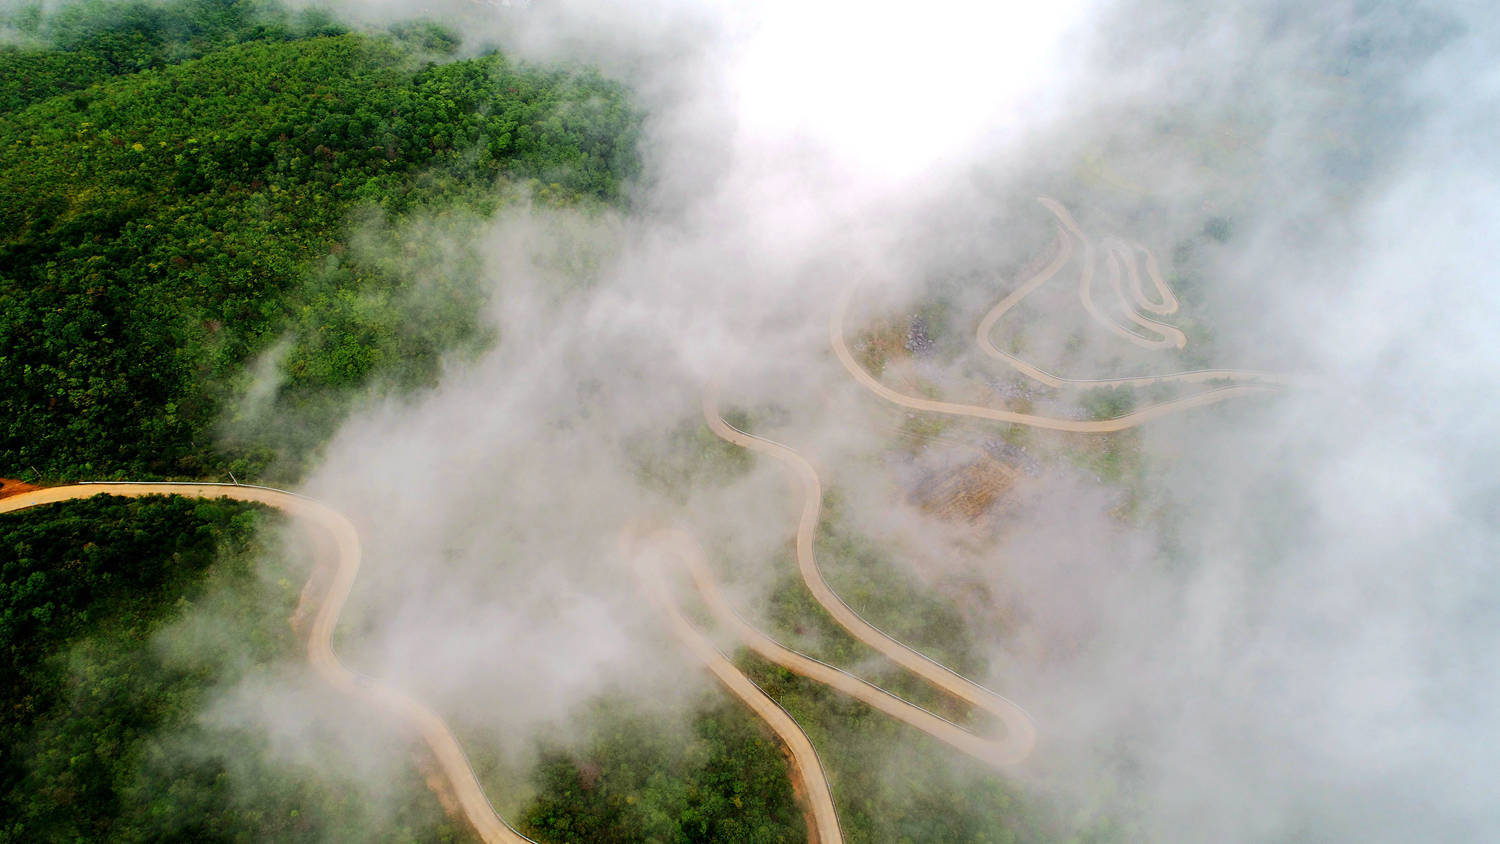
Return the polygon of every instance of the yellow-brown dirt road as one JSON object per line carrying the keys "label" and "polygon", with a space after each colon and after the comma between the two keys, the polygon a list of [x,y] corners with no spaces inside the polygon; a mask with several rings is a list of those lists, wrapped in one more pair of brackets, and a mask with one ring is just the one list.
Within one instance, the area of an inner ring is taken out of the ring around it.
{"label": "yellow-brown dirt road", "polygon": [[810,816],[809,840],[818,844],[839,844],[843,839],[827,778],[812,744],[795,720],[775,701],[746,676],[700,632],[683,615],[652,556],[642,552],[641,545],[646,544],[668,552],[696,572],[705,568],[701,550],[693,538],[680,530],[658,530],[643,537],[629,530],[622,543],[625,555],[634,561],[637,573],[651,601],[666,618],[674,633],[726,688],[748,706],[779,738],[790,755],[792,776],[800,786],[797,790],[807,799]]}
{"label": "yellow-brown dirt road", "polygon": [[831,687],[928,734],[981,761],[998,766],[1018,763],[1028,755],[1035,741],[1028,719],[1024,730],[997,738],[990,738],[974,734],[946,719],[911,703],[875,685],[784,646],[748,623],[731,607],[719,591],[700,549],[688,538],[678,553],[688,569],[694,584],[713,615],[741,641],[762,657],[799,675]]}
{"label": "yellow-brown dirt road", "polygon": [[[1017,357],[1001,351],[993,342],[994,329],[999,320],[1024,299],[1056,275],[1074,256],[1076,242],[1083,246],[1081,275],[1092,276],[1092,248],[1076,222],[1058,201],[1044,197],[1039,200],[1056,218],[1057,251],[1052,261],[1019,285],[987,312],[980,322],[976,334],[977,343],[986,354],[1005,363],[1030,378],[1051,387],[1131,386],[1164,383],[1197,383],[1220,380],[1246,381],[1261,384],[1286,385],[1294,380],[1291,376],[1250,370],[1211,369],[1153,375],[1095,379],[1066,378],[1045,371]],[[1113,283],[1121,296],[1118,274],[1119,262],[1126,266],[1131,279],[1132,297],[1138,306],[1157,314],[1175,313],[1179,303],[1161,275],[1155,254],[1143,246],[1111,238],[1105,244],[1118,263],[1112,263]],[[1133,259],[1125,261],[1125,256],[1137,250],[1144,254],[1147,273],[1161,301],[1154,301],[1145,294]]]}
{"label": "yellow-brown dirt road", "polygon": [[320,502],[280,490],[251,486],[202,483],[163,483],[88,483],[47,488],[0,499],[0,514],[45,504],[104,495],[128,496],[173,495],[197,498],[258,502],[281,510],[312,529],[322,531],[333,541],[335,574],[319,606],[307,642],[307,658],[316,672],[336,690],[379,704],[421,735],[434,755],[467,820],[486,844],[536,844],[507,825],[492,808],[452,731],[433,710],[407,694],[349,670],[337,659],[330,640],[360,567],[360,545],[357,532],[348,519]]}
{"label": "yellow-brown dirt road", "polygon": [[1015,424],[1060,431],[1083,433],[1106,433],[1128,429],[1160,417],[1191,408],[1210,405],[1241,396],[1269,392],[1275,388],[1268,384],[1250,384],[1221,387],[1201,393],[1149,406],[1118,417],[1101,420],[1085,420],[1043,416],[983,406],[932,400],[901,393],[888,387],[872,376],[855,360],[844,337],[844,314],[852,297],[854,287],[847,287],[834,308],[830,324],[830,339],[836,355],[844,367],[857,382],[876,395],[895,404],[915,410]]}
{"label": "yellow-brown dirt road", "polygon": [[[940,690],[999,719],[1006,729],[1003,739],[980,748],[974,735],[956,736],[948,729],[955,725],[940,726],[894,704],[888,714],[913,716],[909,723],[988,761],[1009,765],[1023,760],[1035,744],[1035,731],[1029,715],[1015,703],[979,685],[890,637],[860,616],[836,594],[823,577],[815,558],[814,539],[820,516],[822,497],[821,481],[810,463],[791,448],[731,427],[720,415],[712,390],[703,399],[703,413],[711,430],[723,440],[771,457],[790,469],[801,487],[802,505],[796,535],[796,555],[802,579],[817,602],[850,634]],[[785,657],[810,673],[803,675],[834,685],[819,668]],[[852,686],[843,690],[858,697],[870,693],[866,687],[856,692]],[[804,673],[791,665],[782,663],[791,670]],[[712,606],[712,596],[705,592]]]}
{"label": "yellow-brown dirt road", "polygon": [[[101,482],[37,489],[0,499],[0,514],[48,504],[105,495],[132,497],[163,495],[256,502],[274,507],[331,539],[333,578],[319,604],[307,644],[308,659],[315,671],[335,689],[376,703],[420,734],[431,750],[464,817],[487,844],[537,844],[510,826],[493,809],[457,740],[440,716],[425,704],[396,689],[347,669],[336,657],[330,640],[359,569],[361,556],[358,534],[347,518],[315,500],[284,491],[256,486],[204,483],[149,483]],[[746,677],[685,619],[663,584],[660,571],[633,547],[642,540],[628,533],[624,548],[635,560],[644,591],[667,620],[673,632],[708,669],[774,731],[788,749],[799,791],[809,801],[811,840],[823,844],[839,844],[843,839],[825,775],[809,739],[783,709]],[[646,539],[692,566],[702,567],[701,552],[692,538],[678,531],[659,531]]]}

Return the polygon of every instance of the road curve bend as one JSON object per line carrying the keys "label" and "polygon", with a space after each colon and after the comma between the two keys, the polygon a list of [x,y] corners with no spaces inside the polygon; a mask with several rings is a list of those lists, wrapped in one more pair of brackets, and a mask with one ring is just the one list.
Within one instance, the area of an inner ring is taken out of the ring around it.
{"label": "road curve bend", "polygon": [[[1216,380],[1231,380],[1280,385],[1290,384],[1294,380],[1291,376],[1254,370],[1210,369],[1154,375],[1091,379],[1068,378],[1050,373],[996,347],[992,338],[997,322],[1024,299],[1056,275],[1073,257],[1075,239],[1084,246],[1084,274],[1092,274],[1092,248],[1074,219],[1057,200],[1042,196],[1039,200],[1056,218],[1057,253],[1051,261],[995,304],[980,321],[976,334],[977,343],[986,354],[1009,365],[1025,376],[1051,387],[1131,386],[1164,383],[1197,383]],[[1106,248],[1122,258],[1136,250],[1144,254],[1147,272],[1160,300],[1152,300],[1145,293],[1133,260],[1125,262],[1131,281],[1132,297],[1140,308],[1162,315],[1173,313],[1179,308],[1178,301],[1161,275],[1155,254],[1146,247],[1110,237],[1105,242]]]}
{"label": "road curve bend", "polygon": [[[799,571],[814,599],[850,634],[940,690],[999,719],[1006,729],[1003,743],[983,751],[990,761],[1012,764],[1025,759],[1035,745],[1035,728],[1029,715],[1020,706],[904,645],[869,623],[845,603],[826,582],[818,566],[814,552],[814,538],[820,515],[822,495],[821,482],[816,471],[806,459],[788,447],[734,428],[721,417],[713,390],[708,390],[703,399],[704,417],[713,433],[730,443],[772,457],[792,471],[801,485],[803,502],[796,534],[796,549]],[[956,738],[939,729],[933,734],[945,740]]]}
{"label": "road curve bend", "polygon": [[652,556],[642,552],[641,544],[651,544],[677,557],[690,567],[703,567],[701,549],[693,538],[680,530],[659,530],[644,536],[628,528],[622,539],[622,553],[634,563],[637,575],[651,601],[667,619],[675,635],[713,673],[720,683],[749,707],[779,738],[790,755],[791,774],[808,801],[810,811],[809,844],[839,844],[843,838],[827,778],[813,745],[796,721],[772,698],[744,674],[706,637],[695,628],[682,613]]}
{"label": "road curve bend", "polygon": [[[1185,334],[1176,327],[1142,316],[1128,300],[1121,281],[1128,255],[1123,255],[1117,250],[1107,248],[1105,253],[1109,271],[1109,283],[1122,305],[1127,318],[1138,327],[1160,335],[1158,339],[1148,338],[1127,326],[1122,326],[1099,309],[1094,303],[1092,288],[1093,273],[1091,265],[1083,270],[1080,294],[1083,302],[1090,315],[1112,332],[1143,348],[1152,349],[1172,348],[1183,349],[1187,342]],[[1129,264],[1130,271],[1134,272],[1134,264],[1132,259]]]}
{"label": "road curve bend", "polygon": [[1111,271],[1111,285],[1119,296],[1131,321],[1142,327],[1162,335],[1161,339],[1155,340],[1144,337],[1120,325],[1098,308],[1094,301],[1092,290],[1094,275],[1094,249],[1075,220],[1061,203],[1051,197],[1039,197],[1039,201],[1053,213],[1062,229],[1076,237],[1084,248],[1078,291],[1080,301],[1086,312],[1097,322],[1120,337],[1145,348],[1160,348],[1170,345],[1182,348],[1187,340],[1179,329],[1139,316],[1126,300],[1120,282],[1120,262],[1118,254],[1113,250],[1107,250]]}
{"label": "road curve bend", "polygon": [[317,501],[285,491],[255,486],[203,483],[155,483],[99,482],[44,488],[0,500],[0,513],[12,512],[46,504],[105,495],[128,497],[168,495],[207,499],[223,498],[265,504],[280,510],[314,528],[324,531],[334,541],[336,573],[317,611],[307,645],[307,656],[313,668],[327,683],[342,692],[367,699],[387,709],[420,734],[434,754],[469,823],[487,844],[537,844],[511,827],[493,809],[452,731],[430,707],[398,690],[348,669],[339,661],[332,648],[331,638],[360,566],[361,554],[358,533],[346,517]]}
{"label": "road curve bend", "polygon": [[713,615],[724,625],[732,630],[740,641],[764,658],[792,672],[840,691],[981,761],[998,767],[1021,762],[1031,750],[1031,741],[1017,741],[1018,736],[1008,735],[997,739],[977,735],[950,721],[875,685],[783,645],[747,622],[732,608],[719,590],[699,547],[695,544],[678,551],[697,589]]}
{"label": "road curve bend", "polygon": [[[1179,309],[1180,304],[1175,295],[1160,274],[1159,264],[1153,251],[1141,244],[1126,241],[1119,238],[1105,238],[1103,244],[1106,248],[1118,254],[1127,271],[1130,280],[1131,292],[1135,307],[1159,315],[1171,315]],[[1137,251],[1143,254],[1147,272],[1156,290],[1157,299],[1153,299],[1145,293],[1134,257]]]}
{"label": "road curve bend", "polygon": [[1270,392],[1275,388],[1268,384],[1247,384],[1221,387],[1194,395],[1159,403],[1118,417],[1100,420],[1083,420],[1043,416],[981,406],[931,400],[901,393],[886,386],[868,372],[853,358],[844,335],[844,316],[852,297],[855,286],[847,286],[834,307],[830,323],[830,339],[837,358],[849,373],[859,384],[887,401],[915,410],[1029,426],[1043,429],[1081,433],[1106,433],[1132,428],[1154,419],[1187,409],[1215,404],[1241,396]]}

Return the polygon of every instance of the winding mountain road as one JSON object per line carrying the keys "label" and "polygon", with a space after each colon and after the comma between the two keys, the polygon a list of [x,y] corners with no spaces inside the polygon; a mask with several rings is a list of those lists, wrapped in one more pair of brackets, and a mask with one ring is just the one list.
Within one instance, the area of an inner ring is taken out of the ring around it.
{"label": "winding mountain road", "polygon": [[[624,555],[634,561],[637,574],[652,602],[666,618],[674,633],[728,690],[748,706],[779,738],[788,752],[791,763],[791,775],[807,801],[810,814],[809,844],[840,844],[843,838],[827,778],[813,745],[796,721],[773,699],[744,674],[685,618],[673,597],[658,566],[654,565],[651,555],[642,551],[643,543],[675,556],[696,573],[706,570],[701,549],[692,537],[680,530],[666,529],[642,536],[628,530],[622,542]],[[714,600],[705,593],[712,607]]]}
{"label": "winding mountain road", "polygon": [[285,491],[255,486],[203,483],[149,483],[103,482],[45,488],[0,499],[0,514],[47,504],[104,495],[131,497],[163,495],[256,502],[279,509],[310,528],[324,533],[333,541],[335,574],[319,605],[307,643],[307,657],[314,670],[334,689],[379,705],[420,734],[433,753],[465,817],[486,844],[537,844],[505,823],[492,807],[458,742],[446,724],[430,707],[394,688],[350,670],[339,661],[332,648],[331,638],[360,567],[361,555],[358,533],[347,518],[317,501]]}
{"label": "winding mountain road", "polygon": [[[795,536],[799,573],[814,599],[851,635],[942,692],[996,718],[1005,729],[999,737],[980,736],[857,677],[788,648],[746,622],[725,601],[695,540],[681,530],[623,530],[619,550],[632,562],[646,596],[688,651],[775,733],[787,751],[797,791],[807,801],[809,836],[818,844],[837,844],[843,840],[828,780],[810,740],[790,715],[743,673],[683,615],[659,565],[663,555],[682,563],[711,613],[755,653],[799,675],[834,688],[973,757],[1000,767],[1025,761],[1037,743],[1031,717],[1019,705],[923,655],[876,628],[846,604],[826,582],[815,558],[814,540],[821,513],[822,483],[812,464],[789,447],[735,428],[722,419],[712,388],[703,397],[702,412],[708,426],[720,439],[777,460],[791,472],[801,489],[802,504]],[[1168,414],[1274,389],[1286,376],[1238,370],[1210,370],[1108,379],[1071,379],[1054,375],[996,348],[991,339],[995,325],[1010,309],[1057,274],[1073,256],[1076,241],[1084,251],[1078,296],[1088,313],[1113,332],[1145,348],[1183,347],[1187,339],[1180,330],[1137,313],[1170,314],[1179,308],[1149,249],[1114,238],[1105,242],[1110,284],[1135,326],[1161,336],[1149,339],[1107,317],[1093,300],[1093,247],[1061,203],[1043,196],[1040,201],[1057,217],[1057,256],[995,305],[980,322],[977,338],[981,349],[1027,376],[1052,387],[1236,380],[1251,381],[1153,405],[1112,419],[1081,421],[908,396],[884,385],[854,360],[845,340],[844,320],[855,286],[846,286],[833,311],[828,330],[835,354],[854,380],[881,398],[908,409],[1072,432],[1103,433],[1127,429]],[[376,703],[420,735],[435,756],[465,818],[488,844],[536,844],[497,815],[451,730],[431,708],[399,690],[347,669],[337,658],[330,641],[360,566],[360,538],[348,519],[321,503],[292,493],[263,487],[207,483],[147,483],[107,482],[43,488],[0,499],[0,513],[103,494],[132,497],[164,495],[257,502],[276,508],[332,540],[334,576],[320,602],[307,643],[307,657],[314,670],[336,690]],[[1142,251],[1156,297],[1147,296],[1134,260]]]}
{"label": "winding mountain road", "polygon": [[[976,737],[959,738],[952,735],[946,720],[941,727],[913,714],[913,720],[902,719],[983,759],[1003,764],[1019,762],[1029,754],[1035,742],[1035,732],[1030,717],[1020,706],[904,645],[871,624],[847,605],[826,582],[816,561],[814,539],[821,512],[822,493],[820,477],[808,461],[789,447],[745,432],[728,424],[719,412],[712,389],[703,400],[703,414],[713,433],[730,443],[771,457],[790,469],[802,488],[802,504],[796,535],[796,553],[800,574],[810,593],[841,627],[903,668],[946,693],[998,718],[1006,728],[1005,740],[981,748],[973,743]],[[766,648],[764,655],[805,676],[840,687],[849,685],[794,657],[800,656],[753,636],[746,642]],[[856,690],[842,689],[858,697],[870,694],[868,689]],[[712,606],[714,598],[703,589],[699,586]],[[894,709],[911,715],[908,710],[895,705]]]}
{"label": "winding mountain road", "polygon": [[[1127,270],[1130,281],[1131,293],[1135,306],[1158,315],[1171,315],[1181,307],[1179,301],[1161,276],[1158,262],[1153,251],[1143,245],[1112,237],[1103,240],[1105,248],[1117,254]],[[1141,280],[1141,276],[1134,258],[1137,251],[1143,254],[1147,273],[1152,281],[1159,299],[1154,300],[1146,295]],[[1124,292],[1116,288],[1119,295],[1124,299]]]}
{"label": "winding mountain road", "polygon": [[[1294,381],[1291,376],[1260,371],[1231,369],[1207,369],[1154,375],[1085,379],[1069,378],[1052,374],[1022,359],[1004,352],[993,344],[994,327],[1010,310],[1056,275],[1074,256],[1075,240],[1083,245],[1081,275],[1091,277],[1093,270],[1092,246],[1066,208],[1054,199],[1043,197],[1038,201],[1056,217],[1056,254],[1050,262],[994,305],[980,321],[976,334],[977,345],[989,356],[1006,363],[1027,377],[1051,387],[1133,386],[1166,383],[1197,383],[1220,380],[1248,381],[1263,384],[1286,385]],[[1112,238],[1106,240],[1106,247],[1115,255],[1138,249],[1144,254],[1147,272],[1160,298],[1159,302],[1146,297],[1133,260],[1126,263],[1131,277],[1132,295],[1136,304],[1142,308],[1161,315],[1175,313],[1179,307],[1177,299],[1161,276],[1157,260],[1153,252],[1143,246]],[[839,307],[848,307],[846,298]]]}
{"label": "winding mountain road", "polygon": [[915,410],[1029,426],[1043,429],[1081,433],[1108,433],[1138,426],[1148,421],[1188,409],[1214,404],[1241,396],[1270,392],[1276,388],[1268,384],[1250,384],[1220,387],[1198,394],[1164,402],[1109,419],[1099,420],[1083,420],[1024,413],[983,406],[932,400],[899,392],[886,386],[868,372],[853,358],[844,335],[844,315],[855,288],[845,289],[835,307],[830,324],[830,339],[838,360],[856,381],[871,392],[892,403]]}
{"label": "winding mountain road", "polygon": [[[700,548],[689,537],[678,552],[686,567],[699,594],[718,621],[732,630],[737,638],[762,657],[792,672],[840,691],[981,761],[998,766],[1015,764],[1025,759],[1034,745],[1035,735],[1029,718],[1013,704],[1005,708],[1010,726],[1023,725],[998,738],[979,736],[948,720],[844,671],[786,647],[747,622],[732,608],[720,592]],[[944,685],[944,691],[959,696]]]}
{"label": "winding mountain road", "polygon": [[[1128,264],[1129,272],[1135,274],[1134,256],[1115,248],[1106,248],[1105,255],[1109,270],[1109,284],[1122,306],[1128,320],[1140,328],[1159,334],[1159,338],[1145,337],[1128,327],[1119,324],[1096,304],[1093,292],[1094,270],[1091,245],[1086,240],[1084,264],[1080,277],[1079,298],[1089,315],[1111,332],[1134,344],[1146,349],[1184,348],[1187,342],[1185,334],[1177,328],[1141,315],[1127,298],[1122,283],[1122,271]],[[1057,213],[1063,215],[1065,229],[1082,239],[1082,234],[1066,210],[1054,202]],[[1141,299],[1138,277],[1134,285],[1137,299]]]}
{"label": "winding mountain road", "polygon": [[1132,385],[1179,381],[1246,380],[1254,383],[1221,386],[1204,392],[1151,405],[1114,418],[1099,420],[1084,420],[1025,413],[978,405],[939,401],[898,392],[871,375],[852,355],[845,336],[845,317],[858,283],[847,285],[836,300],[829,323],[830,342],[839,361],[858,384],[891,403],[914,410],[1078,433],[1107,433],[1128,429],[1176,412],[1223,402],[1234,398],[1273,391],[1288,380],[1286,376],[1238,370],[1204,370],[1162,375],[1104,379],[1065,379],[1046,372],[997,348],[990,339],[994,326],[1004,314],[1060,271],[1074,254],[1070,232],[1084,244],[1083,275],[1092,276],[1092,248],[1064,207],[1054,199],[1043,197],[1039,200],[1058,217],[1058,236],[1061,246],[1053,260],[996,304],[981,321],[977,335],[979,345],[989,355],[1003,361],[1029,377],[1054,387],[1073,386]]}
{"label": "winding mountain road", "polygon": [[[401,691],[346,668],[332,651],[332,636],[361,564],[359,535],[347,518],[322,503],[290,492],[258,486],[206,483],[98,482],[43,488],[0,499],[0,514],[101,495],[140,497],[159,495],[255,502],[274,507],[331,539],[334,576],[320,602],[307,643],[307,659],[322,679],[339,691],[377,704],[420,734],[433,753],[465,819],[486,844],[538,844],[505,822],[492,807],[454,734],[438,714],[429,707]],[[809,740],[789,714],[739,670],[687,621],[664,585],[660,572],[638,548],[647,541],[684,561],[692,570],[704,569],[700,550],[692,538],[680,531],[658,531],[644,538],[628,530],[622,537],[622,551],[634,561],[645,592],[686,648],[703,662],[715,677],[770,727],[788,750],[792,774],[809,805],[811,843],[840,844],[842,836],[825,773]]]}

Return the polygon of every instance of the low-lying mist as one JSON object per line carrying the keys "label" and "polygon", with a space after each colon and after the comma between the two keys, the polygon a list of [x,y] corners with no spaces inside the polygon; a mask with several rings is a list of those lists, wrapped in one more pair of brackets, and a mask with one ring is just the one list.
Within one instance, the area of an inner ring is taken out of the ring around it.
{"label": "low-lying mist", "polygon": [[[637,699],[669,716],[696,704],[708,683],[664,634],[617,548],[622,527],[642,521],[674,524],[700,536],[741,612],[764,625],[769,597],[785,579],[800,493],[777,464],[740,455],[702,434],[700,400],[711,389],[756,432],[793,447],[818,466],[842,527],[881,547],[894,568],[952,601],[980,652],[984,683],[1022,704],[1036,721],[1039,747],[1009,778],[1038,801],[1119,818],[1123,837],[1170,841],[1485,840],[1500,830],[1486,749],[1496,743],[1496,472],[1495,330],[1500,291],[1489,279],[1495,217],[1496,14],[1476,3],[1246,3],[1231,11],[1166,0],[1035,5],[655,2],[624,7],[573,0],[532,6],[357,4],[364,19],[432,14],[466,32],[465,50],[494,45],[534,60],[591,63],[630,84],[646,114],[643,175],[626,209],[606,213],[514,204],[464,231],[481,265],[490,350],[450,361],[437,386],[405,398],[371,397],[332,440],[303,487],[359,524],[366,557],[339,644],[352,667],[402,685],[522,766],[540,740],[568,742],[600,694]],[[1151,248],[1182,301],[1183,351],[1143,352],[1091,325],[1076,296],[1078,258],[995,332],[1025,339],[1026,354],[1077,379],[1216,367],[1295,374],[1291,387],[1163,417],[1116,435],[1054,433],[893,408],[853,381],[829,349],[829,321],[841,293],[855,284],[848,340],[867,355],[883,325],[899,334],[882,377],[902,393],[930,387],[948,401],[1081,415],[1081,389],[1008,393],[1015,374],[978,351],[973,330],[988,309],[1055,253],[1056,223],[1038,195],[1062,202],[1091,240],[1119,236]],[[957,518],[921,493],[988,453],[1012,468],[998,495]],[[260,709],[275,713],[289,695],[267,691]]]}

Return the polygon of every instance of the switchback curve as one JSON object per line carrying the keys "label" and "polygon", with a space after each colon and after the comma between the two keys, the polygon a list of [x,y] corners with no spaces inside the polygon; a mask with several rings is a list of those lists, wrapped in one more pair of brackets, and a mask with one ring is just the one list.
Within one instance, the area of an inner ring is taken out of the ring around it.
{"label": "switchback curve", "polygon": [[840,844],[843,838],[827,778],[813,745],[796,721],[772,698],[744,674],[709,640],[692,625],[682,613],[665,582],[659,569],[638,546],[644,541],[660,547],[681,560],[693,571],[705,568],[700,547],[691,536],[679,530],[660,530],[643,537],[628,528],[622,539],[622,553],[634,562],[637,575],[651,601],[666,617],[674,633],[726,688],[750,708],[780,739],[789,754],[793,779],[798,783],[809,804],[809,844]]}
{"label": "switchback curve", "polygon": [[[1092,248],[1074,219],[1059,202],[1047,196],[1038,199],[1056,218],[1057,253],[1052,260],[992,307],[980,321],[976,334],[977,343],[987,355],[1006,363],[1027,377],[1051,387],[1131,386],[1164,383],[1197,383],[1219,380],[1249,381],[1264,384],[1286,385],[1293,381],[1292,377],[1276,373],[1231,369],[1209,369],[1154,375],[1091,379],[1068,378],[1050,373],[995,346],[992,339],[995,326],[1002,317],[1061,270],[1074,255],[1074,237],[1084,246],[1083,273],[1092,273]],[[1179,304],[1162,277],[1154,253],[1145,247],[1110,238],[1105,245],[1117,253],[1137,249],[1144,253],[1147,272],[1162,301],[1156,302],[1145,295],[1133,262],[1128,263],[1134,299],[1143,308],[1159,314],[1169,314],[1177,310]]]}
{"label": "switchback curve", "polygon": [[[1003,741],[982,749],[972,743],[978,738],[966,733],[965,739],[889,701],[882,702],[900,713],[886,710],[920,729],[996,764],[1014,764],[1027,758],[1035,744],[1035,729],[1029,715],[1017,704],[917,652],[875,627],[847,605],[827,583],[815,561],[814,538],[820,516],[822,495],[820,479],[811,464],[797,452],[781,444],[746,433],[728,424],[719,412],[712,389],[703,399],[703,415],[713,433],[730,443],[772,457],[792,471],[801,485],[803,501],[796,534],[796,552],[799,572],[812,595],[845,631],[934,687],[999,719],[1007,729]],[[840,679],[835,683],[809,672],[806,676],[840,687],[846,684]],[[856,693],[852,686],[843,690],[857,697],[870,694],[867,688]],[[823,673],[809,665],[796,663],[810,672]]]}
{"label": "switchback curve", "polygon": [[719,591],[700,549],[695,543],[679,552],[699,593],[714,616],[723,624],[733,630],[738,639],[764,658],[792,672],[840,691],[981,761],[997,766],[1015,764],[1023,760],[1031,748],[1031,742],[1018,742],[1016,736],[1009,735],[996,739],[977,735],[950,721],[875,685],[783,645],[750,624],[733,609]]}
{"label": "switchback curve", "polygon": [[[1158,315],[1169,315],[1175,313],[1181,305],[1161,275],[1158,262],[1153,251],[1141,244],[1129,242],[1119,238],[1104,238],[1103,245],[1120,256],[1129,276],[1132,296],[1137,307]],[[1147,274],[1151,279],[1159,300],[1155,300],[1146,295],[1133,257],[1138,250],[1144,257]]]}
{"label": "switchback curve", "polygon": [[975,405],[931,400],[901,393],[888,387],[872,376],[853,358],[844,336],[844,315],[851,300],[854,286],[845,288],[834,308],[830,323],[830,340],[837,357],[846,370],[859,384],[887,401],[915,410],[1029,426],[1043,429],[1080,433],[1106,433],[1128,429],[1181,410],[1210,405],[1241,396],[1269,392],[1275,388],[1267,384],[1251,384],[1220,387],[1201,393],[1160,403],[1117,417],[1101,420],[1082,420],[1043,416]]}

